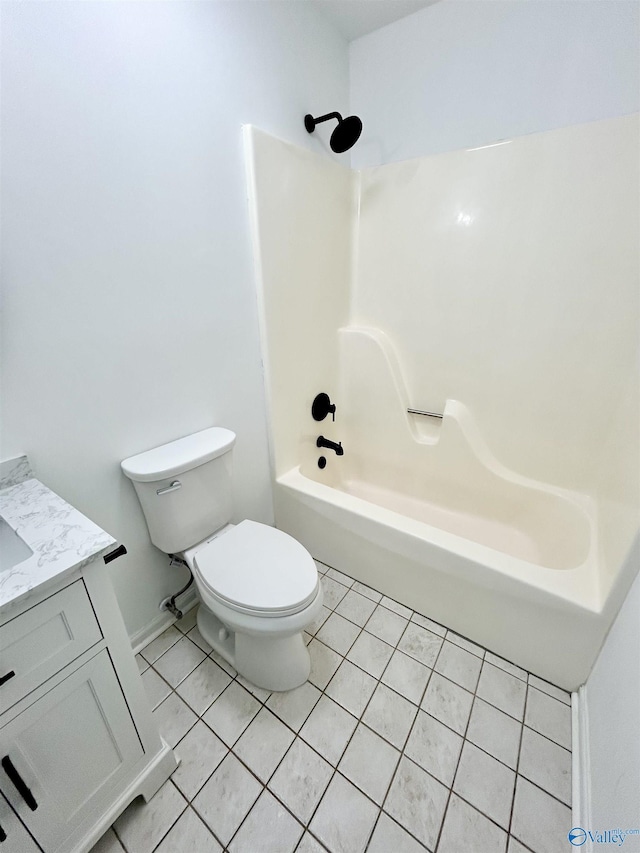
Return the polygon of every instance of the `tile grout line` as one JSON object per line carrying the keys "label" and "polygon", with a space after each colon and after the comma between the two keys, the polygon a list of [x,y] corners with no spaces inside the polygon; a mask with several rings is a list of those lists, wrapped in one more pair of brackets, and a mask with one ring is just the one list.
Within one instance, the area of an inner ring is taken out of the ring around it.
{"label": "tile grout line", "polygon": [[511,837],[511,832],[514,814],[516,792],[518,785],[519,772],[523,738],[525,725],[524,721],[526,717],[527,704],[529,695],[529,686],[527,681],[527,688],[525,694],[525,701],[523,709],[523,724],[521,728],[516,765],[516,774],[514,782],[514,788],[511,805],[509,821],[509,834]]}
{"label": "tile grout line", "polygon": [[[429,631],[430,629],[420,625],[412,619],[414,615],[423,615],[407,608],[410,612],[409,617],[399,614],[382,603],[382,597],[378,602],[352,589],[356,581],[352,581],[350,588],[344,585],[334,578],[329,578],[335,583],[337,583],[344,587],[346,591],[334,608],[326,607],[330,611],[327,617],[314,633],[307,632],[311,638],[310,642],[315,639],[335,654],[341,659],[338,665],[323,688],[319,688],[317,684],[309,683],[319,690],[319,695],[316,701],[308,712],[297,731],[284,720],[279,717],[267,704],[273,692],[270,692],[266,698],[261,699],[241,684],[238,680],[238,672],[233,677],[211,657],[211,653],[216,650],[211,649],[208,653],[203,649],[188,636],[188,631],[180,631],[180,628],[176,628],[182,635],[151,663],[142,654],[143,649],[140,654],[142,658],[154,672],[169,687],[170,693],[157,707],[169,698],[172,692],[183,702],[191,712],[195,714],[196,720],[182,736],[176,745],[176,747],[189,733],[200,719],[214,735],[220,739],[216,732],[207,724],[203,717],[230,686],[235,680],[238,684],[238,686],[247,691],[258,703],[260,707],[235,740],[232,747],[228,747],[226,743],[222,742],[227,751],[225,757],[231,754],[245,767],[258,782],[261,786],[261,790],[258,796],[237,828],[227,846],[223,845],[225,851],[254,807],[256,802],[262,794],[264,790],[268,790],[271,796],[293,817],[297,824],[303,826],[303,831],[296,845],[296,850],[302,843],[305,832],[310,832],[310,834],[315,840],[315,835],[309,831],[309,826],[322,802],[327,791],[337,773],[350,784],[353,784],[358,791],[370,802],[374,805],[378,812],[368,836],[366,847],[368,847],[380,819],[380,815],[384,811],[384,807],[401,761],[403,757],[410,761],[433,778],[435,777],[407,756],[405,752],[406,746],[413,731],[420,711],[435,719],[449,730],[460,736],[460,733],[453,729],[446,723],[430,714],[422,706],[426,692],[432,680],[433,672],[437,671],[435,668],[447,641],[451,644],[481,660],[482,664],[477,677],[475,687],[473,693],[452,679],[442,673],[438,674],[447,681],[472,694],[472,704],[462,738],[463,742],[467,741],[467,736],[471,715],[476,698],[495,708],[502,713],[506,713],[511,719],[516,719],[520,727],[520,733],[518,753],[518,758],[516,763],[517,769],[515,773],[516,778],[522,774],[518,773],[520,762],[520,756],[524,727],[524,715],[528,698],[530,685],[533,688],[536,686],[529,684],[528,678],[531,674],[527,672],[527,680],[525,681],[507,670],[495,665],[486,659],[486,654],[488,650],[483,650],[483,656],[481,657],[474,652],[459,645],[453,640],[448,637],[450,630],[443,626],[439,626],[445,630],[445,636],[435,634],[441,642],[436,658],[432,667],[428,666],[418,659],[400,649],[399,644],[406,632],[409,625],[413,624],[424,630]],[[323,695],[335,703],[344,711],[352,716],[356,721],[356,726],[347,741],[345,746],[337,759],[335,764],[328,762],[332,769],[332,774],[309,819],[305,825],[291,810],[268,786],[271,780],[284,760],[290,749],[298,738],[306,745],[311,748],[316,755],[326,761],[326,759],[299,734],[313,712]],[[386,640],[368,631],[367,634],[384,643],[392,649],[391,657],[387,661],[380,675],[376,677],[353,661],[348,661],[351,665],[355,666],[370,677],[374,679],[375,683],[371,694],[359,716],[357,716],[338,701],[326,693],[327,689],[332,683],[336,675],[353,647],[364,631],[378,609],[378,607],[382,607],[387,611],[394,614],[405,621],[401,634],[395,644],[390,643]],[[382,741],[390,746],[395,750],[399,752],[399,757],[393,774],[389,783],[381,805],[379,805],[355,783],[348,779],[344,775],[338,768],[339,763],[344,757],[360,724],[379,737]],[[268,778],[267,782],[263,783],[255,774],[234,751],[234,747],[256,718],[262,709],[265,708],[282,724],[293,734],[293,740],[276,766]],[[403,747],[399,749],[382,735],[374,730],[364,722],[363,718],[378,688],[382,684],[398,696],[408,702],[416,708],[416,713],[414,719],[407,735],[403,742]],[[495,667],[513,678],[517,678],[522,683],[526,684],[525,708],[522,721],[513,717],[505,711],[482,697],[478,696],[477,691],[484,663]],[[200,714],[191,707],[187,701],[180,696],[176,689],[206,660],[210,660],[224,672],[229,676],[230,680],[223,690],[219,693],[210,705]],[[427,680],[424,687],[421,691],[419,700],[417,703],[400,693],[391,686],[382,681],[384,675],[391,663],[392,658],[396,651],[407,656],[410,659],[425,667],[428,672]],[[205,654],[205,658],[201,661],[180,680],[174,688],[156,669],[154,665],[160,658],[174,647],[184,636]],[[359,629],[352,643],[344,654],[334,649],[318,637],[319,633],[329,619],[332,613],[334,613]],[[360,625],[342,614],[337,612],[337,609],[350,591],[354,591],[354,593],[370,601],[375,605],[364,625]],[[193,800],[207,783],[223,761],[220,761],[197,791],[193,798],[187,799],[177,786],[172,782],[177,791],[185,801],[186,805],[172,825],[167,831],[156,847],[161,844],[163,840],[180,818],[184,815],[189,807],[202,819],[193,805]],[[435,849],[440,842],[440,838],[448,809],[450,800],[459,766],[462,752],[461,748],[452,784],[448,789],[449,793]],[[532,727],[526,726],[537,734],[570,754],[570,750],[568,750],[560,744]],[[527,779],[528,782],[549,795],[554,799],[566,806],[561,800],[535,783]],[[467,804],[481,814],[493,824],[499,826],[495,821],[471,803]],[[482,747],[476,747],[489,756],[513,772],[513,768],[511,768],[499,759],[482,749]],[[547,693],[543,689],[538,692],[540,692],[549,698],[561,704],[566,705],[560,699]],[[514,795],[511,806],[511,814],[509,826],[509,836],[513,814],[513,809],[515,794],[515,783],[514,785]],[[397,824],[412,837],[416,837],[401,824]],[[205,825],[210,833],[218,840],[213,831],[209,827],[205,820]],[[119,842],[123,843],[114,828],[114,833]],[[394,818],[388,815],[391,820],[397,823]],[[435,620],[431,620],[437,625],[440,625]],[[464,797],[460,798],[467,802]],[[188,630],[193,630],[193,626]],[[528,778],[522,775],[522,778]],[[431,617],[423,617],[428,619]],[[440,780],[435,780],[441,783]]]}
{"label": "tile grout line", "polygon": [[[453,792],[453,787],[455,783],[459,768],[462,754],[471,717],[471,713],[475,699],[477,688],[479,683],[484,662],[484,657],[477,676],[473,694],[474,697],[465,728],[460,749],[456,763],[455,770],[452,777],[445,806],[434,846],[434,853],[438,850],[439,847]],[[437,663],[437,659],[434,665],[434,670]]]}

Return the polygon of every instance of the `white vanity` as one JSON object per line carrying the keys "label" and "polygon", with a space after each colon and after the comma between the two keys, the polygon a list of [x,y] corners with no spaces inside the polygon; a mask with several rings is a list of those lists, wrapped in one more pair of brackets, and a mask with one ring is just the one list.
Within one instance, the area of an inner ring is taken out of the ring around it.
{"label": "white vanity", "polygon": [[116,547],[115,540],[29,474],[25,459],[20,465],[9,470],[0,466],[0,514],[7,526],[0,525],[0,547],[3,555],[0,574],[0,853],[86,853],[136,795],[149,800],[178,765],[170,747],[161,739],[153,719],[103,557]]}

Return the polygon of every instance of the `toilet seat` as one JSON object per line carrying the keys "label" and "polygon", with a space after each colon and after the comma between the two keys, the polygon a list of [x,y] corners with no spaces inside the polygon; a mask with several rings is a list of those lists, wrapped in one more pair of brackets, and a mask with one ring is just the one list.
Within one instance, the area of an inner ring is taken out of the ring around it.
{"label": "toilet seat", "polygon": [[300,613],[317,597],[319,581],[315,563],[305,548],[288,534],[267,525],[245,520],[207,543],[194,554],[194,565],[200,582],[214,600],[227,607],[245,614],[266,617],[279,617]]}

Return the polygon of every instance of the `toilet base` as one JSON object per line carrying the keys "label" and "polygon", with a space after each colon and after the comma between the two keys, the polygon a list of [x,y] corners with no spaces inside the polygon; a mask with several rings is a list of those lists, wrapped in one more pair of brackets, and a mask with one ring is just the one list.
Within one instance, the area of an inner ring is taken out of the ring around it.
{"label": "toilet base", "polygon": [[258,687],[272,691],[288,691],[300,686],[307,680],[310,672],[310,657],[301,631],[288,636],[279,637],[260,636],[232,631],[211,611],[201,602],[198,612],[197,621],[198,628],[203,638],[246,679]]}

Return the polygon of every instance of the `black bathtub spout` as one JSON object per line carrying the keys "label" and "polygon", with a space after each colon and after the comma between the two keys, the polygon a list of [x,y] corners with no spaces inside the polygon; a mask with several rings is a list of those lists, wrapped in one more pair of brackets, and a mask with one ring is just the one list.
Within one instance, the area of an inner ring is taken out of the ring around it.
{"label": "black bathtub spout", "polygon": [[331,441],[325,438],[322,435],[317,438],[316,445],[319,448],[325,448],[329,449],[334,450],[337,456],[341,456],[344,455],[344,450],[341,444],[341,442],[337,443]]}

